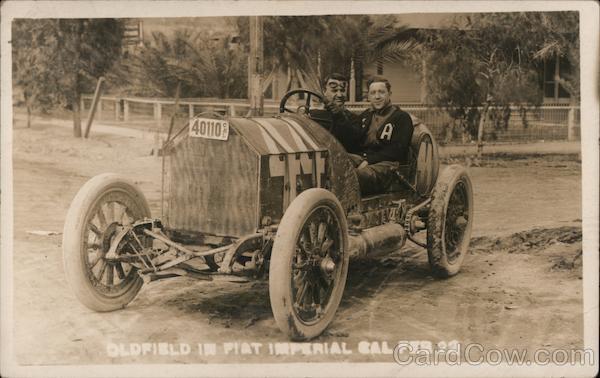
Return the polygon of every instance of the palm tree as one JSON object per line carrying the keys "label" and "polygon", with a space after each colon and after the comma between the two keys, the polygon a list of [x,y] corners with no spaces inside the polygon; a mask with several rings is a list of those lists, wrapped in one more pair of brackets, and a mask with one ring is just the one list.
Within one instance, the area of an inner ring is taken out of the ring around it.
{"label": "palm tree", "polygon": [[[288,80],[286,84],[286,90],[302,87],[315,91],[320,91],[320,83],[324,75],[334,72],[349,75],[352,57],[357,62],[362,62],[366,45],[367,32],[370,26],[369,17],[365,16],[274,16],[264,18],[264,43],[265,63],[267,74],[267,80],[277,72],[281,71],[288,72]],[[248,45],[247,37],[248,21],[247,17],[238,17],[237,24],[243,43]]]}
{"label": "palm tree", "polygon": [[174,95],[176,86],[181,85],[182,97],[199,97],[240,98],[246,95],[246,67],[247,63],[243,53],[234,49],[230,49],[228,45],[229,38],[225,36],[217,41],[207,39],[202,33],[183,29],[176,30],[173,36],[169,37],[160,32],[153,33],[153,43],[143,47],[122,61],[121,71],[115,73],[126,85],[125,90],[133,95],[170,97]]}

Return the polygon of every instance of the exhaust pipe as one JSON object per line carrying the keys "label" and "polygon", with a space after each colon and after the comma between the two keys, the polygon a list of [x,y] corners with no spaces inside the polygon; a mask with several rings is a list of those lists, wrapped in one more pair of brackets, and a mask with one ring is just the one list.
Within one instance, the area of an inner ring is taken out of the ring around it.
{"label": "exhaust pipe", "polygon": [[389,253],[402,247],[406,240],[406,232],[403,226],[395,223],[389,223],[363,230],[358,234],[349,236],[350,252],[350,258],[361,258],[376,253]]}

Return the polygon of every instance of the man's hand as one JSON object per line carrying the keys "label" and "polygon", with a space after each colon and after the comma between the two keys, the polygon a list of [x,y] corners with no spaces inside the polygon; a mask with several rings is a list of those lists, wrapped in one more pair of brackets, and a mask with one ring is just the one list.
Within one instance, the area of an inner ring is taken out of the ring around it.
{"label": "man's hand", "polygon": [[357,167],[357,169],[360,169],[365,167],[368,166],[368,162],[367,160],[363,160]]}
{"label": "man's hand", "polygon": [[324,99],[324,108],[332,113],[337,114],[343,111],[343,105],[344,104],[340,105],[334,101],[330,101],[329,99],[325,98]]}

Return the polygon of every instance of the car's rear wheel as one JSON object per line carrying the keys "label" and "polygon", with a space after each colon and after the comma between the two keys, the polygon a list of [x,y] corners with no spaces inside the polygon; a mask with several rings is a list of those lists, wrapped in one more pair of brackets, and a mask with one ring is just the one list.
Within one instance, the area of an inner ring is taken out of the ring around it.
{"label": "car's rear wheel", "polygon": [[349,258],[347,226],[345,215],[337,198],[330,192],[324,189],[314,188],[302,192],[287,209],[281,222],[274,242],[269,269],[269,291],[272,310],[278,327],[292,340],[307,340],[320,335],[333,319],[342,297],[347,275]]}
{"label": "car's rear wheel", "polygon": [[87,307],[96,311],[110,311],[122,308],[135,298],[143,283],[135,267],[128,263],[106,257],[112,241],[122,227],[144,218],[150,217],[150,210],[142,193],[131,183],[123,177],[113,174],[101,174],[91,179],[79,190],[68,211],[63,233],[63,258],[66,278],[77,298]]}
{"label": "car's rear wheel", "polygon": [[431,195],[432,199],[427,222],[427,244],[429,263],[434,274],[440,277],[448,277],[458,273],[469,247],[473,220],[473,192],[471,180],[465,168],[458,165],[452,165],[444,168]]}

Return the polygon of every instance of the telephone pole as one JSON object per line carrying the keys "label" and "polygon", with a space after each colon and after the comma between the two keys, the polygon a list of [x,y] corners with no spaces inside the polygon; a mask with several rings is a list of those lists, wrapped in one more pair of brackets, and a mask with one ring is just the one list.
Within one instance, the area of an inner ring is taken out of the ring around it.
{"label": "telephone pole", "polygon": [[250,115],[256,116],[259,115],[263,115],[263,109],[264,101],[262,85],[262,76],[264,68],[263,49],[263,18],[260,16],[250,16],[249,31],[250,29],[250,52],[248,66],[248,96],[250,103]]}

